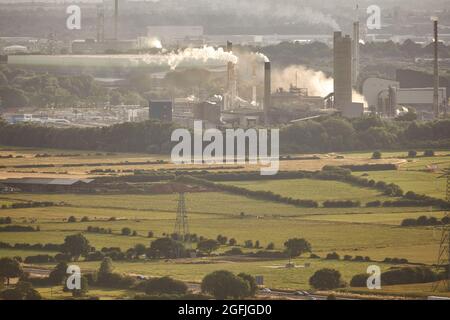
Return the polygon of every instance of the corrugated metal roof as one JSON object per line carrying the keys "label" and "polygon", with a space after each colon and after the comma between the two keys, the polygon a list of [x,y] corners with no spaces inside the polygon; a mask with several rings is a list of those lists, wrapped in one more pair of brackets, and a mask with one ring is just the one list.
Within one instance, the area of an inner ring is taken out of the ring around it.
{"label": "corrugated metal roof", "polygon": [[83,183],[88,184],[95,180],[93,179],[80,179],[60,178],[8,178],[10,179],[1,180],[0,182],[6,184],[20,184],[55,185],[59,185],[68,186],[73,185],[77,183]]}

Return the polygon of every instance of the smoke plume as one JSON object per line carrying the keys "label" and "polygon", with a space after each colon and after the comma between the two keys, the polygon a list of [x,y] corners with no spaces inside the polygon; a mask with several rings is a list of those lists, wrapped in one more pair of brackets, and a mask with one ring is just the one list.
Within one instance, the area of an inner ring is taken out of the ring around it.
{"label": "smoke plume", "polygon": [[[274,69],[272,75],[273,88],[282,88],[285,90],[289,90],[290,86],[293,85],[302,88],[307,88],[310,96],[319,96],[324,97],[333,92],[333,78],[320,71],[313,70],[301,65],[292,65],[283,69]],[[367,103],[364,97],[353,89],[352,96],[353,102],[360,102],[367,106]]]}

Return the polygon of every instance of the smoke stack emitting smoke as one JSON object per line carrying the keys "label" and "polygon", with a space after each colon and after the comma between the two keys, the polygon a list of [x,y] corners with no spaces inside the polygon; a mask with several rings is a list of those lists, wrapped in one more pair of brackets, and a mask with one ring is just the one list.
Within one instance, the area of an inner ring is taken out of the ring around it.
{"label": "smoke stack emitting smoke", "polygon": [[[282,88],[287,91],[294,82],[297,76],[298,81],[297,85],[301,88],[308,88],[308,95],[324,97],[333,92],[333,78],[320,71],[313,70],[301,65],[292,65],[286,68],[273,70],[272,74],[273,84],[275,88]],[[363,103],[367,107],[367,103],[364,97],[353,89],[352,96],[352,101]]]}

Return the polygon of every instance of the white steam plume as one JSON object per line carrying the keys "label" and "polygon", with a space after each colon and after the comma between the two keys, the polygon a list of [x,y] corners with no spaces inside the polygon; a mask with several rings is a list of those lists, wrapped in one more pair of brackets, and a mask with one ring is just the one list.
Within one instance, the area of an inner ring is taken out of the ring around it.
{"label": "white steam plume", "polygon": [[181,63],[198,62],[198,61],[207,62],[208,60],[212,60],[226,63],[231,62],[235,64],[238,62],[238,58],[233,53],[224,51],[224,48],[216,48],[209,46],[205,46],[200,48],[187,48],[181,51],[167,53],[167,54],[157,56],[153,55],[145,55],[134,58],[143,62],[151,64],[158,60],[161,64],[163,63],[169,65],[171,69],[177,68]]}
{"label": "white steam plume", "polygon": [[[289,91],[290,85],[296,85],[301,88],[307,88],[310,96],[319,96],[324,97],[333,92],[333,78],[326,75],[321,71],[313,70],[301,65],[292,65],[281,70],[277,69],[273,70],[272,75],[272,83],[275,88],[282,88]],[[364,97],[353,89],[352,96],[353,102],[360,102],[367,106],[367,103]]]}

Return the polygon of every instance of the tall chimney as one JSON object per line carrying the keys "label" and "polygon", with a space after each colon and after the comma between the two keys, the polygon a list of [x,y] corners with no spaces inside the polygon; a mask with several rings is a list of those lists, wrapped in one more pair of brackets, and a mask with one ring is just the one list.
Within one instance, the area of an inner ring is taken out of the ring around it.
{"label": "tall chimney", "polygon": [[267,61],[267,62],[264,63],[264,104],[264,108],[265,120],[266,124],[270,124],[270,115],[269,115],[271,107],[271,63]]}
{"label": "tall chimney", "polygon": [[334,32],[333,56],[334,92],[334,108],[342,111],[347,108],[352,104],[352,44],[351,39],[348,35],[342,36],[341,32]]}
{"label": "tall chimney", "polygon": [[254,103],[255,107],[257,104],[257,86],[256,67],[256,63],[253,63],[252,66],[252,103]]}
{"label": "tall chimney", "polygon": [[104,13],[104,9],[103,4],[98,4],[97,7],[97,42],[103,42],[104,40],[104,17],[105,19]]}
{"label": "tall chimney", "polygon": [[355,21],[353,24],[353,32],[352,53],[352,83],[354,87],[356,87],[358,78],[359,76],[359,48],[360,30],[359,21]]}
{"label": "tall chimney", "polygon": [[[233,109],[237,94],[237,85],[236,80],[237,82],[236,75],[235,66],[233,62],[228,62],[227,67],[227,87],[228,101],[227,105],[224,109]],[[232,53],[233,49],[233,45],[232,42],[228,41],[227,42],[226,52]]]}
{"label": "tall chimney", "polygon": [[434,84],[433,105],[433,109],[435,118],[438,118],[440,113],[439,106],[439,80],[438,59],[438,21],[437,17],[433,17],[435,18],[432,18],[434,26]]}
{"label": "tall chimney", "polygon": [[114,39],[117,40],[118,40],[118,24],[119,6],[119,0],[115,0],[115,4],[114,21]]}

